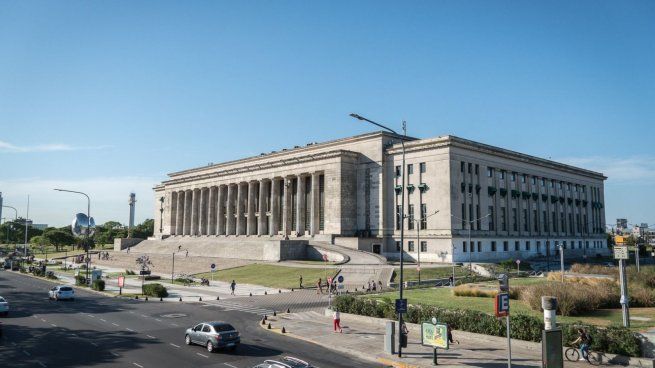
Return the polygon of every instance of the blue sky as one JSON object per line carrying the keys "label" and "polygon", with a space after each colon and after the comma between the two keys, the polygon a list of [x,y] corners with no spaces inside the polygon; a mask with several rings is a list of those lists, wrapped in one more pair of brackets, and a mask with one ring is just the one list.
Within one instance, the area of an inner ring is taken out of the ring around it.
{"label": "blue sky", "polygon": [[110,219],[127,222],[129,191],[137,191],[137,220],[152,217],[154,206],[151,188],[169,172],[303,144],[362,133],[373,129],[348,117],[351,111],[398,127],[406,119],[409,134],[423,138],[451,134],[538,156],[580,165],[606,173],[606,212],[608,221],[625,216],[632,222],[654,222],[655,154],[652,144],[655,133],[655,3],[651,1],[555,1],[542,3],[517,1],[316,2],[296,1],[203,2],[127,1],[98,2],[4,1],[0,3],[0,186],[7,204],[17,206],[22,217],[29,193],[33,220],[61,226],[86,207],[84,198],[52,191],[55,186],[90,192],[93,196],[92,213],[100,223]]}

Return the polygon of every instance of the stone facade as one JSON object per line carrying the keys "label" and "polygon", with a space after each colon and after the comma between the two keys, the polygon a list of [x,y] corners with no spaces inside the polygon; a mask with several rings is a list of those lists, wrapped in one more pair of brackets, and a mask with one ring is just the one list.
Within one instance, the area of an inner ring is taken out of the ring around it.
{"label": "stone facade", "polygon": [[[605,178],[602,174],[450,136],[422,140],[380,132],[376,132],[323,143],[315,143],[249,158],[169,174],[169,179],[156,186],[155,237],[219,237],[223,240],[306,238],[348,245],[396,259],[400,248],[400,196],[405,194],[405,242],[402,247],[408,257],[429,261],[481,261],[555,254],[556,245],[577,253],[593,255],[607,252],[604,230],[603,185]],[[407,180],[404,191],[402,183],[402,141],[405,145]]]}

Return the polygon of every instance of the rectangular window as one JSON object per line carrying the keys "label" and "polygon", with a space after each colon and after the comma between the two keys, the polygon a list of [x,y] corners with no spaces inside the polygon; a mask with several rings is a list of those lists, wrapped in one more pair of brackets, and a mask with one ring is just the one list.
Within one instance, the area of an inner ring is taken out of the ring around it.
{"label": "rectangular window", "polygon": [[569,190],[570,192],[571,188],[571,184],[569,183],[567,183],[566,186],[567,186],[567,190]]}
{"label": "rectangular window", "polygon": [[539,254],[541,250],[541,243],[542,242],[538,241],[536,243],[536,249]]}
{"label": "rectangular window", "polygon": [[503,241],[503,251],[507,252],[508,250],[508,241]]}
{"label": "rectangular window", "polygon": [[515,241],[515,243],[514,247],[515,251],[519,251],[520,249],[520,243],[519,241]]}
{"label": "rectangular window", "polygon": [[421,251],[422,252],[427,252],[427,241],[421,241],[420,245]]}
{"label": "rectangular window", "polygon": [[465,162],[461,162],[460,169],[460,170],[463,174],[465,171]]}
{"label": "rectangular window", "polygon": [[503,170],[502,169],[499,173],[500,179],[503,180],[505,179],[505,171]]}
{"label": "rectangular window", "polygon": [[421,215],[420,224],[420,229],[422,230],[426,230],[427,226],[427,211],[426,204],[421,204],[421,209],[420,217]]}
{"label": "rectangular window", "polygon": [[555,180],[553,178],[550,183],[550,187],[553,188],[554,188],[555,184]]}
{"label": "rectangular window", "polygon": [[513,231],[518,231],[518,223],[517,210],[516,208],[512,208],[512,225]]}
{"label": "rectangular window", "polygon": [[496,243],[495,241],[491,241],[491,251],[494,252],[496,251]]}
{"label": "rectangular window", "polygon": [[472,172],[472,164],[470,163],[468,163],[468,169],[467,171],[470,175]]}
{"label": "rectangular window", "polygon": [[473,205],[471,204],[469,204],[469,227],[470,225],[472,229],[473,221]]}
{"label": "rectangular window", "polygon": [[566,219],[564,213],[565,212],[560,212],[560,220],[561,224],[560,225],[560,231],[562,232],[566,232]]}
{"label": "rectangular window", "polygon": [[531,176],[531,183],[532,185],[536,185],[537,178],[533,176],[532,178]]}
{"label": "rectangular window", "polygon": [[561,181],[559,181],[558,184],[558,189],[562,189],[563,182]]}
{"label": "rectangular window", "polygon": [[413,174],[413,164],[408,164],[407,167],[407,174],[409,175]]}
{"label": "rectangular window", "polygon": [[587,241],[585,241],[585,248],[587,248],[588,250],[589,246],[589,242]]}
{"label": "rectangular window", "polygon": [[415,205],[411,204],[409,206],[409,211],[407,219],[408,219],[407,226],[408,226],[408,230],[413,230],[414,228],[414,206]]}
{"label": "rectangular window", "polygon": [[527,209],[523,209],[523,219],[522,217],[523,225],[523,231],[528,232],[529,230],[528,215],[528,211]]}
{"label": "rectangular window", "polygon": [[423,163],[419,163],[420,173],[425,173],[426,171],[426,166],[425,162],[421,162]]}
{"label": "rectangular window", "polygon": [[487,167],[487,177],[491,178],[492,176],[493,178],[494,169],[491,167]]}
{"label": "rectangular window", "polygon": [[530,251],[531,246],[530,241],[526,241],[525,245],[525,249],[526,251]]}
{"label": "rectangular window", "polygon": [[543,210],[545,211],[542,211],[543,224],[543,228],[545,232],[549,232],[548,220],[547,211]]}
{"label": "rectangular window", "polygon": [[572,234],[574,233],[574,227],[573,216],[570,212],[568,215],[569,231],[569,233]]}
{"label": "rectangular window", "polygon": [[507,219],[507,212],[505,207],[501,207],[501,230],[503,231],[507,231],[507,223],[506,225]]}
{"label": "rectangular window", "polygon": [[481,217],[480,206],[478,205],[476,205],[476,216],[477,230],[481,230]]}
{"label": "rectangular window", "polygon": [[527,179],[527,177],[524,173],[521,177],[521,181],[522,183],[526,183]]}
{"label": "rectangular window", "polygon": [[408,251],[410,252],[414,252],[414,241],[408,241]]}
{"label": "rectangular window", "polygon": [[464,203],[462,203],[461,206],[461,216],[462,214],[461,221],[461,225],[462,229],[465,229],[466,227],[466,207]]}
{"label": "rectangular window", "polygon": [[475,164],[475,175],[479,175],[479,164]]}
{"label": "rectangular window", "polygon": [[395,166],[395,173],[396,177],[400,177],[402,173],[401,172],[401,166]]}
{"label": "rectangular window", "polygon": [[396,247],[396,251],[400,252],[399,251],[401,250],[401,245],[400,247],[401,242],[399,241],[395,241]]}
{"label": "rectangular window", "polygon": [[463,252],[466,253],[467,251],[467,242],[465,241],[461,244],[463,244]]}
{"label": "rectangular window", "polygon": [[477,244],[477,251],[480,252],[482,251],[482,246],[480,241],[478,241]]}
{"label": "rectangular window", "polygon": [[514,182],[516,181],[516,173],[514,172],[512,172],[510,178],[511,181]]}
{"label": "rectangular window", "polygon": [[567,241],[563,241],[563,244],[562,245],[563,249],[567,249]]}
{"label": "rectangular window", "polygon": [[488,222],[490,231],[494,231],[495,230],[494,217],[494,208],[493,206],[489,206],[488,208],[490,216],[487,218],[489,218]]}
{"label": "rectangular window", "polygon": [[400,230],[401,229],[402,219],[401,209],[401,205],[396,205],[396,230]]}
{"label": "rectangular window", "polygon": [[539,225],[538,221],[538,217],[537,215],[538,213],[536,209],[534,209],[533,212],[533,223],[534,231],[535,233],[539,231],[539,229],[538,225]]}
{"label": "rectangular window", "polygon": [[541,178],[541,186],[544,187],[545,185],[546,180],[545,178]]}

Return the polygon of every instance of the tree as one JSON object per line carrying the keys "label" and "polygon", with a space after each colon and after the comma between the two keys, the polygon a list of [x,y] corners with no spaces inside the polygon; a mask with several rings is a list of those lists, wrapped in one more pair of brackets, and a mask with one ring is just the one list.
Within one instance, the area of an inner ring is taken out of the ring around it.
{"label": "tree", "polygon": [[45,236],[41,235],[37,235],[39,236],[35,236],[30,239],[30,244],[36,245],[40,246],[49,245],[51,244],[48,239]]}
{"label": "tree", "polygon": [[49,243],[55,246],[56,251],[59,251],[59,247],[74,244],[76,243],[76,238],[69,232],[64,231],[60,229],[54,228],[47,228],[42,237],[46,238],[49,242]]}
{"label": "tree", "polygon": [[135,238],[147,239],[149,237],[153,236],[154,232],[154,219],[146,219],[142,224],[136,225],[132,231],[132,237]]}

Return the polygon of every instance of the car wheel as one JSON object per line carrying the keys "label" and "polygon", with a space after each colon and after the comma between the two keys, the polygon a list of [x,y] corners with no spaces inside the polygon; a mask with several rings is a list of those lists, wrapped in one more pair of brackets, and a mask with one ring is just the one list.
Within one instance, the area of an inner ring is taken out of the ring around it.
{"label": "car wheel", "polygon": [[191,345],[192,343],[190,336],[188,334],[186,335],[185,336],[185,341],[186,345]]}
{"label": "car wheel", "polygon": [[212,353],[214,351],[214,347],[212,342],[210,341],[208,341],[206,347],[208,352]]}

